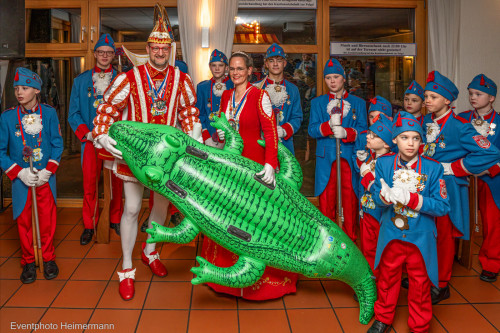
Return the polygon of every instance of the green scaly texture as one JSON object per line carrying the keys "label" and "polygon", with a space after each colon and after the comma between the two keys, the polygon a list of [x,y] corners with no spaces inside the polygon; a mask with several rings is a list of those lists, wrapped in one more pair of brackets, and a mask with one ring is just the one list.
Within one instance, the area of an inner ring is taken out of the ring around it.
{"label": "green scaly texture", "polygon": [[279,172],[276,176],[276,188],[268,188],[254,175],[262,169],[261,165],[242,156],[243,142],[240,136],[229,124],[224,114],[214,120],[213,126],[226,132],[226,144],[223,150],[200,144],[174,127],[123,121],[113,123],[108,134],[117,141],[117,147],[123,154],[123,158],[139,181],[152,190],[165,196],[181,211],[185,218],[177,227],[169,228],[154,223],[153,228],[146,231],[152,236],[147,242],[169,242],[185,244],[192,241],[200,231],[240,257],[235,266],[224,268],[217,267],[200,257],[196,257],[200,266],[191,269],[196,276],[191,283],[196,284],[208,282],[237,288],[250,286],[260,279],[266,266],[269,266],[315,278],[329,278],[343,281],[353,288],[358,297],[360,306],[360,323],[367,324],[373,316],[373,308],[376,297],[376,289],[372,272],[367,262],[357,247],[339,227],[326,217],[299,192],[302,182],[302,171],[296,159],[281,143],[278,148]]}

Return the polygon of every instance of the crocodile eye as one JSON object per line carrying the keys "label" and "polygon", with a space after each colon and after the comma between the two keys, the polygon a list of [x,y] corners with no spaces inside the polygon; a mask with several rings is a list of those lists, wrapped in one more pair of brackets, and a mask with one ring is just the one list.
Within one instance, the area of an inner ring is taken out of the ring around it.
{"label": "crocodile eye", "polygon": [[167,134],[165,139],[167,143],[171,146],[175,148],[179,148],[180,147],[180,143],[178,139],[172,136],[168,135]]}

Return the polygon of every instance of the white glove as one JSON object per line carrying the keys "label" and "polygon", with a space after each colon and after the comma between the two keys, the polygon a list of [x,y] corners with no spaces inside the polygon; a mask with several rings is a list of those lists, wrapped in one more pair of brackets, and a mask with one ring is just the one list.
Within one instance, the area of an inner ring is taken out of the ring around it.
{"label": "white glove", "polygon": [[333,131],[333,127],[336,126],[340,126],[341,124],[341,115],[340,113],[338,114],[332,114],[330,117],[329,124]]}
{"label": "white glove", "polygon": [[52,174],[52,172],[44,168],[45,169],[40,170],[38,173],[39,178],[36,184],[37,187],[41,186],[48,182]]}
{"label": "white glove", "polygon": [[188,133],[188,135],[200,143],[204,144],[203,143],[202,132],[202,128],[201,123],[197,123],[197,122],[193,124],[193,130]]}
{"label": "white glove", "polygon": [[380,196],[387,202],[391,202],[391,198],[390,197],[391,193],[391,189],[387,184],[383,178],[380,178],[381,185]]}
{"label": "white glove", "polygon": [[270,164],[266,163],[263,168],[262,171],[256,174],[257,176],[261,176],[261,179],[266,183],[270,185],[275,185],[275,171],[273,167]]}
{"label": "white glove", "polygon": [[410,192],[407,190],[397,187],[391,188],[391,192],[389,196],[390,197],[390,201],[394,204],[398,204],[399,203],[405,206],[409,203],[410,199]]}
{"label": "white glove", "polygon": [[444,169],[444,175],[454,175],[454,173],[451,166],[451,163],[441,163]]}
{"label": "white glove", "polygon": [[32,170],[35,172],[31,173],[30,168],[23,168],[18,174],[17,176],[26,186],[31,187],[35,186],[39,178],[37,172],[38,174],[38,170],[35,168]]}
{"label": "white glove", "polygon": [[88,132],[86,135],[86,137],[85,135],[87,141],[93,142],[93,140],[92,131]]}
{"label": "white glove", "polygon": [[360,174],[363,178],[365,174],[365,172],[371,172],[370,164],[364,163],[360,166]]}
{"label": "white glove", "polygon": [[103,134],[98,137],[96,141],[98,145],[99,145],[114,156],[115,158],[122,159],[122,152],[115,148],[116,142],[116,141],[106,134]]}
{"label": "white glove", "polygon": [[280,126],[278,126],[277,129],[278,136],[280,139],[286,137],[286,131]]}
{"label": "white glove", "polygon": [[219,137],[220,141],[224,141],[225,139],[225,132],[223,130],[219,129],[217,129],[217,133]]}
{"label": "white glove", "polygon": [[341,126],[334,126],[332,130],[333,132],[334,137],[337,139],[343,139],[347,137],[347,133],[345,129]]}
{"label": "white glove", "polygon": [[367,159],[368,155],[368,152],[365,150],[358,150],[356,153],[357,159],[363,162]]}

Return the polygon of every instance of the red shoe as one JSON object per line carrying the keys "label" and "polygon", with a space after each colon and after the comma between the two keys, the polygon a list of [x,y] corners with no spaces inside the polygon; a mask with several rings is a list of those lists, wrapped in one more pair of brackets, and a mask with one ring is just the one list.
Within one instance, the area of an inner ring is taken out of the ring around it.
{"label": "red shoe", "polygon": [[150,267],[151,271],[156,275],[160,277],[165,277],[168,273],[166,267],[161,263],[159,255],[157,251],[153,251],[148,255],[146,255],[144,251],[146,244],[147,243],[142,243],[142,246],[141,259],[144,264]]}
{"label": "red shoe", "polygon": [[119,292],[122,299],[126,301],[131,300],[134,296],[135,292],[134,283],[135,277],[135,273],[136,269],[129,268],[118,272],[120,282],[119,287]]}

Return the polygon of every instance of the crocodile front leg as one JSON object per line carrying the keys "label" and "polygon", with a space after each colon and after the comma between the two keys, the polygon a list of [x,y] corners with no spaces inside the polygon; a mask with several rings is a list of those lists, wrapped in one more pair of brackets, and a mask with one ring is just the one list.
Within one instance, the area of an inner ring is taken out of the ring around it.
{"label": "crocodile front leg", "polygon": [[185,244],[190,242],[196,237],[200,230],[196,225],[187,218],[184,218],[182,222],[177,226],[173,228],[169,228],[162,226],[157,223],[153,221],[152,223],[153,229],[147,229],[146,231],[151,237],[146,241],[147,243],[166,242],[170,242],[174,243]]}
{"label": "crocodile front leg", "polygon": [[190,271],[197,275],[191,282],[195,285],[208,282],[214,283],[225,286],[236,288],[243,288],[252,285],[260,279],[264,272],[266,265],[262,262],[252,258],[243,256],[240,256],[237,262],[233,266],[225,268],[218,267],[212,264],[203,258],[199,256],[196,258],[200,266],[198,267],[193,267]]}

